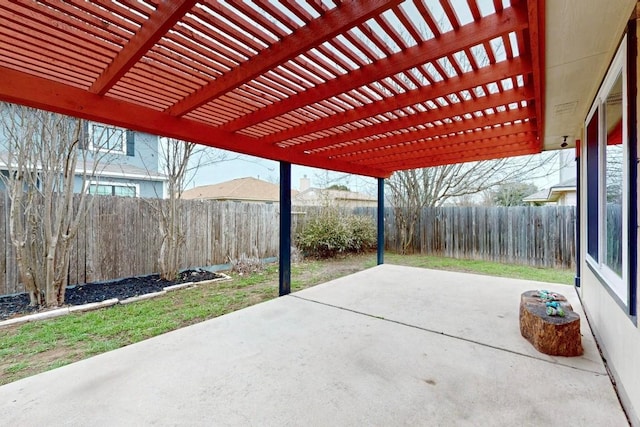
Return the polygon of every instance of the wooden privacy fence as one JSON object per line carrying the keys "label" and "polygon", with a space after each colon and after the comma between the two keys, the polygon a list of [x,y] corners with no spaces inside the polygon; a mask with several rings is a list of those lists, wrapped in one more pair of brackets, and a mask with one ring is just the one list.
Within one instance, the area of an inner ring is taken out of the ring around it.
{"label": "wooden privacy fence", "polygon": [[[549,267],[572,268],[575,264],[575,229],[576,215],[574,206],[545,206],[541,207],[443,207],[423,209],[413,239],[412,250],[423,254],[514,263],[539,267]],[[392,210],[387,209],[385,213],[386,248],[397,251],[401,250],[401,243],[397,237],[395,218]]]}
{"label": "wooden privacy fence", "polygon": [[[448,207],[423,210],[414,238],[413,252],[454,257],[490,260],[545,267],[572,267],[575,257],[575,209],[571,207],[515,207],[509,208]],[[69,275],[69,284],[106,280],[158,272],[158,256],[160,245],[158,214],[153,204],[160,202],[141,199],[100,196],[95,199],[77,236],[72,254]],[[261,258],[278,256],[279,208],[277,204],[259,204],[207,201],[185,201],[183,216],[186,243],[182,250],[181,268],[222,264],[243,254]],[[17,267],[8,227],[9,201],[4,192],[0,192],[0,295],[24,291],[17,279]],[[385,248],[397,251],[401,247],[396,235],[393,209],[387,208],[385,212]],[[300,230],[308,219],[318,214],[319,208],[294,208],[293,231]],[[356,214],[370,216],[374,221],[376,208],[357,208],[350,211]]]}
{"label": "wooden privacy fence", "polygon": [[[153,204],[159,201],[134,198],[102,196],[96,197],[77,236],[71,258],[69,284],[109,280],[119,278],[159,272],[158,257],[161,241],[157,211]],[[237,258],[242,254],[263,258],[278,256],[278,205],[204,201],[185,201],[183,215],[186,244],[182,250],[181,268],[226,264],[230,258]],[[15,255],[10,239],[8,221],[9,201],[5,194],[0,191],[0,291],[0,295],[20,292],[24,290],[18,283]]]}

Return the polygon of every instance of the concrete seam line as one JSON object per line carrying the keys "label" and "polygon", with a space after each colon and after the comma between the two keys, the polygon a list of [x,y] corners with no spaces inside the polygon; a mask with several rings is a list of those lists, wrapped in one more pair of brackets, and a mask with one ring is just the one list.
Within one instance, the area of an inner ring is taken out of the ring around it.
{"label": "concrete seam line", "polygon": [[404,322],[370,314],[324,302],[302,297],[298,295],[290,295],[287,296],[313,303],[326,306],[360,315],[366,316],[371,318],[396,324],[451,338],[475,344],[500,351],[506,352],[555,365],[580,371],[604,376],[608,376],[606,372],[600,372],[568,365],[540,358],[508,349],[481,342],[466,338],[457,336],[443,332],[415,325],[409,324]]}

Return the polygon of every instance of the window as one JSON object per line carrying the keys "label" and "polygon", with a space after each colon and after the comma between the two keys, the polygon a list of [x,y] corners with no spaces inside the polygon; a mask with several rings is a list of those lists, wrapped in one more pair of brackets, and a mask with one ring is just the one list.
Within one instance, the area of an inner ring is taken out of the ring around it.
{"label": "window", "polygon": [[127,138],[126,130],[120,128],[112,127],[96,123],[90,123],[89,126],[91,144],[94,149],[102,151],[108,151],[116,153],[124,153],[126,148]]}
{"label": "window", "polygon": [[629,237],[628,216],[628,168],[628,104],[626,62],[626,38],[622,43],[599,91],[585,125],[586,129],[587,239],[587,260],[594,271],[600,276],[601,280],[618,298],[624,306],[629,307],[628,246]]}
{"label": "window", "polygon": [[89,189],[89,194],[96,195],[120,196],[125,197],[136,197],[138,194],[138,190],[137,185],[130,184],[110,183],[105,183],[102,182],[98,183],[91,183]]}

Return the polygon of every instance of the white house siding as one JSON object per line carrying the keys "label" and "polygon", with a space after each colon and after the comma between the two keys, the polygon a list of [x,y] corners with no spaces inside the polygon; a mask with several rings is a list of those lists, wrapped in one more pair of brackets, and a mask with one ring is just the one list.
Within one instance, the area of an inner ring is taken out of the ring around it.
{"label": "white house siding", "polygon": [[[637,320],[627,315],[627,309],[622,307],[610,293],[607,286],[600,281],[587,264],[587,197],[586,144],[583,144],[580,160],[581,164],[580,189],[581,195],[580,218],[581,218],[580,235],[581,240],[580,257],[581,287],[577,289],[580,296],[591,327],[597,339],[609,369],[614,377],[619,395],[633,426],[640,426],[640,330],[636,324]],[[583,141],[586,141],[586,130],[583,129]],[[629,259],[629,263],[637,263],[638,259]],[[640,297],[636,307],[640,308]]]}
{"label": "white house siding", "polygon": [[[640,330],[624,312],[587,266],[583,258],[581,269],[581,287],[579,291],[589,322],[602,350],[609,368],[614,376],[621,399],[634,426],[640,426]],[[587,239],[583,228],[582,239]]]}
{"label": "white house siding", "polygon": [[565,192],[561,197],[558,202],[559,205],[572,206],[578,205],[577,204],[577,193],[575,192]]}

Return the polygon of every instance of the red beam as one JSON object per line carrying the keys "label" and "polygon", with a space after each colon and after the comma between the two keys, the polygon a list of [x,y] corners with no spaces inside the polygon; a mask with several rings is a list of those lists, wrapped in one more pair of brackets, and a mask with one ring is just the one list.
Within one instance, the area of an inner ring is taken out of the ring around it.
{"label": "red beam", "polygon": [[469,143],[477,143],[483,140],[491,139],[525,133],[530,133],[535,132],[536,128],[530,121],[525,123],[516,124],[460,134],[439,137],[431,139],[424,139],[404,145],[398,145],[390,147],[381,147],[351,155],[347,155],[339,159],[351,162],[370,162],[375,163],[375,159],[384,157],[385,160],[400,160],[404,157],[409,156],[413,156],[417,153],[429,153],[433,150],[445,149],[453,152],[458,147],[469,147]]}
{"label": "red beam", "polygon": [[444,136],[456,133],[469,131],[480,128],[497,125],[518,120],[523,120],[532,116],[533,110],[529,108],[522,108],[520,109],[468,119],[462,121],[445,124],[420,130],[411,131],[391,136],[374,139],[347,146],[325,151],[318,153],[332,158],[345,154],[358,153],[362,151],[401,144],[439,136]]}
{"label": "red beam", "polygon": [[292,35],[273,45],[239,66],[232,71],[213,81],[188,97],[177,103],[166,111],[169,115],[181,116],[263,74],[267,71],[288,61],[368,19],[401,2],[401,0],[369,0],[365,2],[357,0],[351,0],[328,12],[323,16],[296,31]]}
{"label": "red beam", "polygon": [[529,88],[521,88],[480,98],[476,101],[465,101],[436,109],[418,113],[385,122],[364,127],[359,129],[309,141],[296,145],[296,149],[301,152],[327,147],[372,136],[409,128],[453,117],[519,102],[531,99],[533,94]]}
{"label": "red beam", "polygon": [[544,130],[544,121],[545,91],[544,87],[545,65],[545,0],[531,0],[527,1],[529,21],[529,38],[530,52],[533,68],[533,82],[535,93],[535,105],[538,122],[540,139],[539,144],[543,146]]}
{"label": "red beam", "polygon": [[527,25],[527,14],[519,8],[510,7],[498,14],[490,15],[477,22],[472,22],[463,26],[459,30],[446,32],[439,37],[414,46],[341,76],[268,107],[237,119],[224,126],[225,130],[234,131],[243,129],[301,107],[315,103],[409,69],[431,62],[443,57],[490,40],[500,35],[515,31],[522,31]]}
{"label": "red beam", "polygon": [[441,166],[444,165],[465,163],[479,161],[486,161],[529,155],[539,154],[540,151],[536,143],[529,143],[511,147],[504,150],[496,150],[495,152],[472,155],[466,155],[462,157],[452,158],[432,159],[432,161],[424,163],[424,162],[400,165],[394,170],[402,170],[420,168]]}
{"label": "red beam", "polygon": [[108,92],[127,71],[137,63],[158,40],[168,32],[197,2],[197,0],[184,0],[180,1],[174,0],[170,1],[166,0],[161,2],[156,10],[142,26],[139,30],[119,52],[113,60],[91,86],[90,91],[99,95],[103,95]]}
{"label": "red beam", "polygon": [[494,82],[499,82],[504,79],[531,72],[531,66],[529,61],[519,57],[511,61],[506,61],[442,81],[377,101],[368,105],[308,123],[262,138],[262,143],[275,143],[285,141],[331,128],[340,126],[430,100],[467,90]]}
{"label": "red beam", "polygon": [[512,157],[530,154],[537,154],[541,151],[536,141],[528,141],[516,142],[512,144],[498,146],[493,150],[488,150],[481,152],[470,152],[460,153],[449,156],[427,156],[423,158],[397,162],[384,163],[380,163],[375,166],[394,171],[438,166],[450,164],[466,163],[467,162],[485,160],[494,160],[499,158]]}
{"label": "red beam", "polygon": [[138,105],[95,94],[90,92],[0,66],[0,100],[29,106],[94,121],[105,123],[130,129],[193,142],[277,161],[286,161],[291,163],[337,171],[381,178],[389,177],[389,171],[313,156],[298,155],[285,150],[259,144],[256,139],[226,132],[212,126],[192,120],[174,117],[162,112]]}
{"label": "red beam", "polygon": [[493,151],[497,149],[515,144],[531,143],[536,141],[536,135],[532,133],[523,133],[485,139],[448,146],[440,146],[414,152],[409,152],[392,156],[382,156],[366,158],[356,163],[369,166],[374,165],[387,165],[399,163],[407,163],[417,159],[440,157],[446,157],[457,158],[472,153],[479,153]]}

